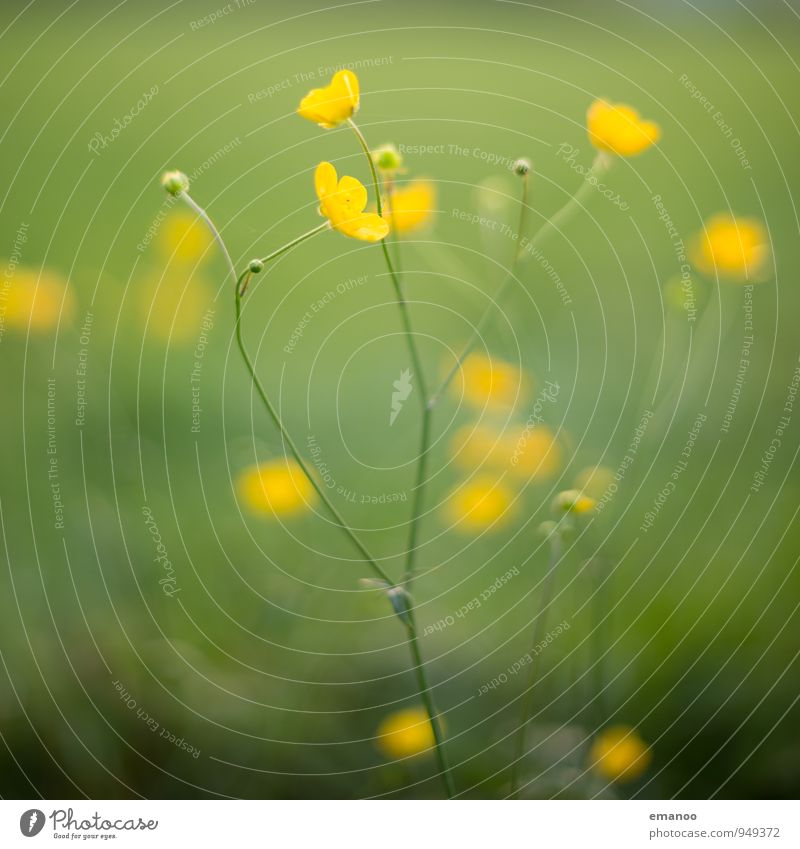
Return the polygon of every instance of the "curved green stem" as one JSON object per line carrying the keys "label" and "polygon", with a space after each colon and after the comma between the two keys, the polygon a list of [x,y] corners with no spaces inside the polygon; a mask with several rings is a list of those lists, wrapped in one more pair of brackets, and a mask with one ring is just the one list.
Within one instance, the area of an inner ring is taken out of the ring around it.
{"label": "curved green stem", "polygon": [[261,259],[264,264],[268,263],[292,248],[313,236],[331,227],[330,220],[325,221],[282,246]]}
{"label": "curved green stem", "polygon": [[181,192],[180,196],[189,207],[199,215],[209,229],[214,239],[221,251],[225,259],[230,274],[234,280],[238,277],[232,260],[228,251],[225,243],[216,227],[211,219],[204,209],[186,192]]}
{"label": "curved green stem", "polygon": [[309,468],[283,423],[277,411],[270,400],[256,372],[252,361],[246,349],[242,335],[241,306],[242,292],[251,273],[247,271],[238,278],[235,290],[235,329],[237,344],[253,383],[262,402],[294,458],[300,466],[316,492],[328,510],[378,577],[391,588],[395,586],[393,582],[345,521]]}
{"label": "curved green stem", "polygon": [[[550,233],[555,232],[559,225],[563,224],[580,208],[582,200],[591,192],[594,186],[592,178],[609,166],[610,160],[607,154],[599,152],[579,188],[557,212],[542,225],[527,245],[538,247]],[[520,246],[515,253],[514,261],[508,274],[499,288],[493,300],[485,309],[478,321],[473,332],[453,366],[433,396],[432,400],[435,404],[452,380],[460,370],[466,358],[478,342],[495,306],[501,302],[515,279],[515,270],[520,258],[527,248],[521,246],[522,228],[518,235]]]}
{"label": "curved green stem", "polygon": [[520,717],[515,739],[514,756],[511,766],[511,799],[518,793],[520,766],[524,757],[531,706],[538,672],[538,664],[534,653],[541,638],[547,611],[551,601],[556,569],[561,556],[561,544],[560,529],[555,529],[551,536],[551,547],[549,568],[544,583],[539,613],[534,621],[531,643],[531,661],[521,703]]}

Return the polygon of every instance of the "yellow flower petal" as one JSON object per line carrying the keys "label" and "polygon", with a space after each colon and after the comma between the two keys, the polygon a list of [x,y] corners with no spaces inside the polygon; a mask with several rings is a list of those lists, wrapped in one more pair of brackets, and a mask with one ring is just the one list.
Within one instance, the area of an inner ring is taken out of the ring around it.
{"label": "yellow flower petal", "polygon": [[596,772],[608,779],[623,782],[635,780],[646,771],[652,759],[652,752],[634,729],[624,725],[618,725],[607,728],[594,741],[589,754],[589,764]]}
{"label": "yellow flower petal", "polygon": [[625,104],[616,104],[600,99],[593,103],[587,112],[587,127],[591,143],[599,149],[623,156],[631,156],[639,154],[653,145],[659,140],[661,133],[659,125],[654,122],[643,120],[635,109]]}
{"label": "yellow flower petal", "polygon": [[511,409],[527,397],[529,386],[529,379],[522,371],[511,364],[497,358],[492,358],[484,354],[472,353],[463,361],[461,369],[461,385],[454,379],[451,392],[458,395],[463,393],[464,400],[478,408],[503,409]]}
{"label": "yellow flower petal", "polygon": [[384,211],[384,216],[390,222],[392,230],[397,233],[405,233],[424,226],[431,220],[435,209],[436,201],[436,191],[434,185],[427,181],[417,180],[396,188],[391,195],[391,200]]}
{"label": "yellow flower petal", "polygon": [[334,228],[345,235],[367,241],[380,241],[389,233],[389,226],[387,222],[375,214],[362,212],[367,202],[367,189],[355,178],[347,175],[338,180],[337,172],[331,163],[323,162],[317,166],[315,173],[315,187],[320,203],[320,213],[328,219]]}
{"label": "yellow flower petal", "polygon": [[762,223],[755,218],[735,217],[728,213],[720,213],[713,216],[706,222],[704,231],[695,237],[690,247],[692,261],[699,270],[710,277],[720,277],[736,281],[757,280],[763,276],[769,264],[770,255],[768,234]]}
{"label": "yellow flower petal", "polygon": [[291,459],[280,458],[253,466],[243,471],[239,476],[237,482],[237,490],[242,501],[251,511],[269,516],[278,517],[291,516],[305,511],[312,507],[316,499],[316,494],[314,488],[297,462]]}
{"label": "yellow flower petal", "polygon": [[363,213],[352,218],[342,220],[334,227],[345,235],[365,241],[375,242],[385,238],[389,232],[389,224],[375,213]]}
{"label": "yellow flower petal", "polygon": [[328,86],[311,90],[302,100],[298,110],[299,115],[318,124],[323,128],[330,129],[350,118],[358,109],[360,100],[359,83],[355,74],[348,70],[343,70],[336,73]]}
{"label": "yellow flower petal", "polygon": [[3,325],[26,331],[41,332],[55,328],[61,320],[69,320],[73,314],[74,299],[65,279],[46,269],[37,270],[20,268],[16,269],[13,276],[0,290],[0,329]]}
{"label": "yellow flower petal", "polygon": [[435,743],[433,731],[427,712],[420,706],[397,711],[386,717],[378,726],[376,744],[386,757],[393,759],[399,759],[418,755],[431,750]]}
{"label": "yellow flower petal", "polygon": [[159,235],[159,247],[164,257],[170,257],[177,261],[190,262],[195,262],[202,258],[206,259],[210,256],[209,249],[213,242],[213,237],[207,227],[196,215],[186,212],[175,212],[170,215],[165,222]]}
{"label": "yellow flower petal", "polygon": [[515,516],[514,494],[506,485],[487,475],[479,476],[457,488],[451,495],[448,502],[449,519],[459,531],[469,532],[486,530],[497,531],[509,523]]}

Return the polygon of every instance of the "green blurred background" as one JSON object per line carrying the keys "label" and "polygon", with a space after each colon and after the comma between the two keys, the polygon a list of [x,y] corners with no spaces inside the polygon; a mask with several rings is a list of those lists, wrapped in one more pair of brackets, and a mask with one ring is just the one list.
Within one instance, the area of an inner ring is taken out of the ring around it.
{"label": "green blurred background", "polygon": [[[301,97],[343,63],[356,63],[363,93],[359,122],[371,144],[444,145],[444,153],[406,155],[408,175],[429,177],[439,188],[433,225],[402,244],[404,279],[431,383],[463,341],[509,265],[510,243],[456,217],[464,209],[514,223],[519,185],[500,159],[529,156],[535,164],[530,228],[538,226],[578,187],[581,179],[556,152],[563,141],[576,146],[583,166],[591,162],[584,112],[596,96],[630,103],[663,126],[658,148],[615,164],[606,180],[631,208],[625,212],[596,195],[544,250],[572,299],[567,308],[542,267],[530,261],[482,340],[488,351],[562,387],[546,414],[566,445],[561,470],[551,480],[519,486],[517,520],[494,534],[469,534],[451,526],[443,501],[468,474],[450,463],[449,437],[477,415],[451,394],[438,409],[416,589],[420,629],[452,614],[514,566],[520,572],[478,609],[422,640],[460,792],[468,796],[505,796],[522,676],[483,696],[477,691],[526,652],[547,565],[547,547],[536,531],[554,497],[586,466],[619,467],[645,410],[655,416],[615,498],[576,538],[559,571],[550,619],[573,624],[543,656],[527,775],[532,796],[792,797],[800,790],[798,722],[798,420],[791,419],[759,492],[749,488],[775,433],[798,359],[796,266],[800,258],[797,211],[800,20],[796,3],[653,3],[359,2],[330,7],[293,3],[12,3],[2,6],[2,250],[6,271],[39,270],[68,280],[69,302],[57,331],[7,325],[2,336],[2,591],[0,595],[0,791],[5,797],[438,796],[432,758],[387,763],[373,737],[386,714],[417,702],[402,631],[379,596],[358,586],[368,572],[323,512],[274,522],[248,512],[236,496],[235,477],[250,464],[281,454],[281,440],[255,399],[232,338],[233,307],[222,260],[212,247],[189,266],[171,260],[160,237],[172,210],[157,181],[167,167],[195,173],[191,193],[215,218],[239,267],[318,223],[311,174],[322,158],[367,181],[365,162],[349,130],[323,131],[294,114]],[[313,433],[338,484],[359,494],[411,493],[418,438],[415,399],[389,428],[391,384],[409,363],[380,249],[326,233],[281,259],[248,295],[245,330],[263,379],[301,447]],[[672,242],[651,198],[658,193],[685,240],[721,209],[764,220],[771,236],[775,273],[753,289],[753,354],[729,430],[720,429],[736,383],[744,332],[742,287],[695,278],[705,309],[692,327],[660,294],[679,271]],[[653,748],[651,769],[634,784],[615,786],[584,769],[591,736],[610,722],[632,725]],[[393,576],[402,569],[409,502],[364,504],[337,502]],[[668,479],[700,411],[709,416],[677,488],[646,533],[642,518]],[[179,595],[166,597],[142,507],[149,506],[174,568]],[[290,355],[283,349],[311,303],[345,280],[367,277],[315,315]],[[680,80],[684,74],[724,116],[747,155],[746,169],[723,132]],[[89,146],[156,86],[158,90],[118,137],[96,152]],[[119,696],[121,687],[155,721],[200,754],[164,740]],[[201,336],[200,415],[192,430],[192,375]],[[56,527],[50,463],[56,457],[64,527]],[[75,424],[85,366],[85,421]]]}

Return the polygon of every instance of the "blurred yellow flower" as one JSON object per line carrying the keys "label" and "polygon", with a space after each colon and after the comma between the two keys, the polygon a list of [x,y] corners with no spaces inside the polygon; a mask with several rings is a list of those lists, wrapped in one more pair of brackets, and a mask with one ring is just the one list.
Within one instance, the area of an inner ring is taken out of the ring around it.
{"label": "blurred yellow flower", "polygon": [[202,258],[207,258],[209,249],[213,242],[213,237],[208,229],[196,215],[188,212],[175,212],[166,219],[159,236],[159,246],[162,253],[165,257],[184,262],[196,262]]}
{"label": "blurred yellow flower", "polygon": [[347,175],[339,179],[335,168],[330,162],[321,162],[317,167],[315,174],[315,188],[320,201],[320,214],[329,219],[332,227],[347,236],[367,241],[380,241],[389,233],[389,224],[376,214],[363,212],[367,202],[367,190],[356,178]]}
{"label": "blurred yellow flower", "polygon": [[544,425],[522,430],[515,426],[506,430],[484,423],[474,425],[465,425],[457,430],[451,442],[451,448],[455,464],[461,468],[471,471],[481,467],[501,471],[505,470],[520,478],[541,480],[548,479],[559,470],[561,463],[561,450],[553,433]]}
{"label": "blurred yellow flower", "polygon": [[762,223],[754,218],[737,218],[725,212],[712,216],[705,224],[704,230],[695,237],[691,246],[691,257],[694,264],[699,270],[710,277],[719,277],[741,281],[758,279],[766,271],[770,254],[768,235]]}
{"label": "blurred yellow flower", "polygon": [[506,485],[487,475],[482,475],[458,487],[452,492],[448,501],[448,511],[450,520],[465,532],[479,531],[485,529],[498,530],[507,524],[515,515],[514,494]]}
{"label": "blurred yellow flower", "polygon": [[595,508],[597,504],[596,500],[584,494],[578,490],[567,490],[558,493],[553,502],[553,508],[555,512],[571,513],[579,515],[584,515],[592,512]]}
{"label": "blurred yellow flower", "polygon": [[511,471],[521,477],[529,479],[542,480],[549,479],[559,471],[562,463],[562,453],[561,448],[556,437],[549,428],[543,425],[538,425],[531,430],[525,429],[521,434],[515,435],[512,447]]}
{"label": "blurred yellow flower", "polygon": [[358,78],[351,70],[342,70],[334,74],[329,85],[325,87],[314,89],[303,98],[298,109],[298,114],[326,129],[330,129],[347,120],[358,110],[360,99]]}
{"label": "blurred yellow flower", "polygon": [[0,291],[0,318],[7,326],[24,330],[30,329],[35,332],[46,331],[56,327],[60,320],[70,320],[74,307],[74,299],[66,281],[59,275],[45,269],[39,270],[18,268],[10,281],[5,281]]}
{"label": "blurred yellow flower", "polygon": [[652,759],[651,750],[633,728],[623,725],[608,727],[593,742],[589,756],[590,766],[607,779],[623,782],[632,781],[641,776],[647,769]]}
{"label": "blurred yellow flower", "polygon": [[294,459],[279,458],[249,467],[240,473],[237,480],[237,490],[242,501],[252,511],[270,516],[287,517],[303,512],[312,507],[316,499],[316,492],[301,467]]}
{"label": "blurred yellow flower", "polygon": [[[480,408],[487,407],[491,408],[510,409],[526,397],[529,387],[529,380],[522,371],[509,363],[480,353],[472,353],[466,357],[461,367],[461,392],[468,403]],[[460,392],[453,380],[454,393]]]}
{"label": "blurred yellow flower", "polygon": [[451,446],[454,462],[461,468],[471,471],[483,465],[489,468],[502,470],[509,467],[511,457],[508,438],[501,430],[487,424],[465,425],[457,430],[451,441]]}
{"label": "blurred yellow flower", "polygon": [[590,107],[587,114],[587,128],[591,143],[600,150],[623,156],[637,155],[658,142],[661,132],[659,125],[654,122],[643,120],[635,109],[625,104],[614,104],[599,98]]}
{"label": "blurred yellow flower", "polygon": [[213,306],[213,290],[204,278],[186,274],[177,266],[171,266],[166,271],[145,277],[138,285],[140,310],[146,325],[146,332],[162,340],[178,345],[196,341],[203,330],[204,316]]}
{"label": "blurred yellow flower", "polygon": [[420,706],[397,711],[387,716],[378,726],[376,744],[381,751],[387,758],[398,759],[418,755],[429,751],[435,744],[434,733],[427,712]]}
{"label": "blurred yellow flower", "polygon": [[393,190],[390,202],[385,203],[384,216],[389,222],[393,231],[397,233],[405,233],[424,226],[429,223],[434,213],[436,201],[436,192],[433,184],[423,180],[415,180]]}
{"label": "blurred yellow flower", "polygon": [[604,495],[615,479],[615,473],[611,468],[601,465],[588,467],[579,472],[575,479],[575,488],[593,498],[599,499]]}

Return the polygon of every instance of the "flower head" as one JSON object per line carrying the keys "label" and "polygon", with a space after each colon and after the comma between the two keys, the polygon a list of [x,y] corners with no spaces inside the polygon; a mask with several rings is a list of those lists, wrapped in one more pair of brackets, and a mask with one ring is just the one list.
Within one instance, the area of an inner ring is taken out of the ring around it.
{"label": "flower head", "polygon": [[171,196],[177,196],[184,192],[188,191],[189,187],[189,178],[181,171],[176,170],[163,173],[161,181],[163,187]]}
{"label": "flower head", "polygon": [[625,104],[613,104],[600,98],[592,104],[587,113],[587,128],[591,143],[600,150],[623,156],[631,156],[639,154],[653,145],[659,140],[661,133],[659,125],[652,121],[643,120],[635,109]]}
{"label": "flower head", "polygon": [[[461,366],[462,390],[464,398],[468,403],[480,408],[487,407],[497,409],[511,409],[527,395],[528,383],[526,375],[519,369],[507,362],[478,353],[472,353],[466,357]],[[454,380],[454,391],[459,391]]]}
{"label": "flower head", "polygon": [[755,218],[735,217],[728,213],[720,213],[711,217],[705,224],[704,231],[696,236],[691,247],[691,258],[697,268],[710,277],[717,276],[735,281],[753,280],[762,276],[768,265],[769,255],[768,235],[762,223]]}
{"label": "flower head", "polygon": [[237,482],[237,488],[241,499],[252,511],[275,517],[290,516],[303,512],[313,505],[315,498],[314,488],[297,462],[292,459],[280,458],[252,466],[240,473]]}
{"label": "flower head", "polygon": [[61,319],[67,319],[71,316],[73,308],[73,296],[65,280],[58,275],[43,269],[39,270],[18,268],[5,291],[5,322],[9,327],[36,332],[43,332],[56,327]]}
{"label": "flower head", "polygon": [[595,509],[597,502],[592,498],[584,494],[578,490],[567,490],[559,493],[553,501],[553,510],[557,513],[571,513],[577,515],[584,515],[590,513]]}
{"label": "flower head", "polygon": [[376,744],[386,757],[394,759],[406,758],[428,752],[435,744],[435,738],[428,714],[422,707],[414,707],[394,712],[386,717],[380,724],[377,730]]}
{"label": "flower head", "polygon": [[303,98],[298,109],[298,114],[326,129],[332,128],[349,119],[358,110],[360,98],[358,78],[351,70],[342,70],[335,73],[328,86],[312,90]]}
{"label": "flower head", "polygon": [[489,529],[498,530],[514,517],[514,494],[506,485],[490,476],[479,476],[460,486],[451,494],[448,504],[448,509],[451,521],[457,525],[459,529],[468,532],[479,531]]}
{"label": "flower head", "polygon": [[479,467],[500,471],[507,471],[517,477],[525,479],[544,480],[551,477],[559,469],[561,461],[561,449],[553,433],[545,425],[538,425],[532,429],[521,429],[516,426],[506,430],[488,423],[465,425],[457,430],[451,443],[454,462],[460,467],[471,471]]}
{"label": "flower head", "polygon": [[315,174],[315,188],[320,201],[320,214],[328,218],[332,227],[345,235],[367,241],[380,241],[389,233],[389,224],[375,213],[363,213],[367,202],[367,190],[356,178],[345,176],[339,179],[335,168],[330,162],[321,162],[317,167]]}
{"label": "flower head", "polygon": [[593,742],[589,756],[590,766],[601,775],[608,779],[623,782],[635,780],[645,772],[652,759],[652,752],[634,729],[624,725],[618,725],[607,728]]}
{"label": "flower head", "polygon": [[530,479],[543,480],[551,477],[560,469],[562,458],[562,450],[558,440],[551,430],[545,425],[538,424],[533,428],[523,430],[521,434],[515,434],[512,449],[512,471],[519,476]]}
{"label": "flower head", "polygon": [[415,180],[394,189],[392,193],[390,202],[385,205],[384,216],[390,223],[393,231],[397,233],[405,233],[421,227],[428,223],[432,217],[436,201],[436,194],[435,187],[430,182],[422,180]]}
{"label": "flower head", "polygon": [[525,176],[530,172],[532,165],[529,159],[525,158],[518,158],[513,164],[512,169],[516,175],[521,177]]}
{"label": "flower head", "polygon": [[403,161],[402,155],[393,144],[389,143],[372,150],[371,155],[374,164],[377,169],[387,174],[394,175],[402,169]]}

